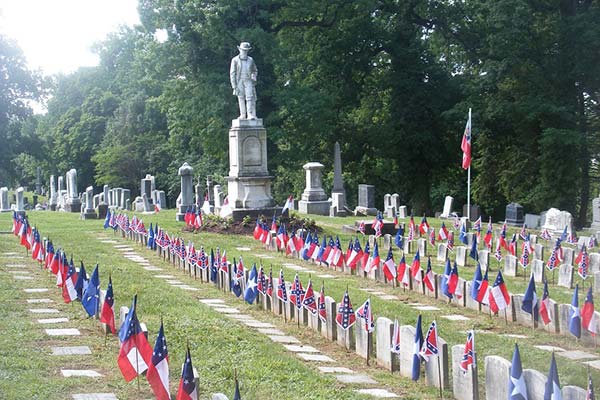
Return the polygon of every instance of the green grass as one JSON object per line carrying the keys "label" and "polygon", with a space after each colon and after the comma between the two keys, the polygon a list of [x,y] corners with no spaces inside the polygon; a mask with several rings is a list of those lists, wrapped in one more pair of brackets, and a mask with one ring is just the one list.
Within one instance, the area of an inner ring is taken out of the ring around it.
{"label": "green grass", "polygon": [[[361,398],[348,387],[315,372],[313,367],[284,352],[282,347],[238,323],[225,319],[210,309],[199,304],[196,297],[225,297],[243,312],[272,323],[278,328],[296,336],[303,342],[325,350],[343,365],[369,374],[389,389],[407,398],[434,398],[437,391],[375,367],[366,367],[363,360],[331,343],[305,328],[298,329],[294,323],[285,324],[281,319],[219,292],[211,285],[199,283],[161,260],[152,253],[114,235],[120,242],[129,243],[153,263],[184,282],[201,288],[201,292],[185,292],[151,278],[152,274],[124,258],[109,245],[95,239],[102,230],[102,220],[79,221],[76,214],[40,212],[30,212],[30,221],[76,259],[82,258],[89,273],[96,262],[100,264],[102,288],[106,288],[107,274],[112,273],[117,306],[129,305],[134,292],[139,294],[139,316],[148,326],[153,342],[162,315],[170,348],[172,388],[175,388],[187,341],[191,347],[193,362],[199,373],[202,393],[222,391],[231,395],[233,367],[239,368],[243,398],[315,398],[342,399]],[[498,355],[511,360],[514,340],[497,335],[503,333],[520,333],[531,338],[519,341],[524,368],[533,368],[547,375],[550,354],[532,347],[540,344],[555,345],[571,350],[582,350],[599,354],[595,349],[587,348],[568,337],[556,335],[512,324],[507,326],[502,318],[494,318],[407,291],[377,282],[328,270],[338,278],[326,282],[326,293],[339,301],[347,286],[354,306],[358,307],[368,296],[358,289],[368,287],[399,296],[400,301],[385,301],[372,296],[374,315],[400,319],[401,324],[414,325],[418,312],[407,304],[417,302],[438,306],[440,312],[423,312],[424,330],[433,318],[437,318],[440,335],[451,345],[464,344],[466,329],[486,330],[491,333],[476,335],[481,385],[484,380],[483,359],[488,355]],[[9,384],[0,379],[0,392],[14,390],[8,398],[36,398],[18,395],[20,387],[43,387],[45,398],[55,398],[58,393],[75,393],[68,386],[69,380],[58,377],[59,360],[45,356],[45,349],[37,342],[45,340],[39,327],[27,321],[11,322],[26,314],[26,305],[3,311],[1,315],[7,330],[2,348],[9,355],[17,347],[15,367],[2,354],[0,374],[17,378]],[[181,232],[182,224],[174,221],[174,211],[164,211],[157,215],[143,216],[146,226],[153,222],[164,228],[208,249],[218,246],[227,250],[228,258],[243,256],[246,268],[261,260],[254,255],[266,252],[251,236]],[[97,322],[85,319],[81,306],[74,305],[70,316],[88,328],[91,334],[84,340],[93,343],[95,365],[108,376],[96,385],[116,392],[119,398],[137,398],[137,385],[125,383],[115,367],[118,347],[114,338],[105,350]],[[586,385],[585,368],[583,364],[557,357],[560,378],[563,385],[572,384],[582,387]],[[342,223],[353,223],[354,218],[336,219],[314,217],[327,234],[338,234],[346,245],[351,235],[340,234]],[[0,294],[5,303],[15,296],[23,301],[24,293],[11,287],[17,286],[7,274],[0,274],[0,283],[8,289]],[[265,260],[267,269],[272,265],[276,274],[282,263],[293,261],[279,253],[269,252],[275,259]],[[551,298],[570,303],[571,290],[551,287]],[[506,278],[509,290],[514,293],[522,293],[526,285],[522,278]],[[0,252],[13,251],[17,246],[14,236],[1,236]],[[455,313],[467,315],[472,321],[452,322],[439,317]],[[28,374],[18,365],[42,364],[39,374]],[[0,217],[0,231],[10,226],[10,216],[3,213]],[[293,263],[315,270],[327,270],[294,258]],[[460,268],[460,276],[470,280],[473,268]],[[296,272],[284,267],[286,279],[291,280]],[[47,282],[51,280],[46,272],[38,271],[39,278]],[[234,249],[239,246],[250,247],[252,251],[240,253]],[[34,338],[17,336],[22,330],[30,331]],[[307,282],[308,273],[300,272],[301,281]],[[593,370],[594,381],[600,382],[600,374]],[[39,357],[32,360],[33,349],[38,349]],[[438,220],[429,220],[433,226],[440,227]],[[442,266],[435,264],[436,272],[441,272]],[[61,300],[57,291],[55,301],[60,304]],[[321,282],[314,276],[316,288]],[[104,234],[113,238],[113,233],[108,231]]]}

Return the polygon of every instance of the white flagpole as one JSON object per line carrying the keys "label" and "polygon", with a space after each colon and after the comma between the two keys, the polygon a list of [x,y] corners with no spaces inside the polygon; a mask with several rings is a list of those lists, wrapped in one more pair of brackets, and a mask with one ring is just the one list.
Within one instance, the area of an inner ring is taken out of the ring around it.
{"label": "white flagpole", "polygon": [[[467,190],[467,218],[469,222],[470,220],[470,191],[471,169],[471,163],[469,163],[468,173]],[[469,133],[471,137],[471,162],[472,160],[472,148],[473,140],[471,122],[471,108],[469,108],[468,124],[469,126]]]}

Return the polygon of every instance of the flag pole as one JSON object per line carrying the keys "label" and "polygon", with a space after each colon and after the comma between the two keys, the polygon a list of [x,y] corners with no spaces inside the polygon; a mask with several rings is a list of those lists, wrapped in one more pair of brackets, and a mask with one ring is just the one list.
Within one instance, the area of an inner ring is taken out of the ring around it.
{"label": "flag pole", "polygon": [[[470,161],[468,170],[467,189],[467,220],[470,221],[470,194],[471,172],[471,163]],[[468,121],[471,138],[471,144],[472,142],[472,137],[471,116],[471,108],[469,108],[469,112]]]}

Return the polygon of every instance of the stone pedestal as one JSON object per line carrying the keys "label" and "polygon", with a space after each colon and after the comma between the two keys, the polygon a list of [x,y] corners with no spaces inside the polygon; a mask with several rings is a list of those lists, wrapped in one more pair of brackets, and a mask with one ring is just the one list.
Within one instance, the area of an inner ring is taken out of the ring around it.
{"label": "stone pedestal", "polygon": [[267,165],[267,155],[266,130],[263,126],[262,119],[251,120],[241,119],[234,119],[229,134],[229,149],[230,169],[228,179],[228,201],[233,210],[234,221],[256,211],[266,214],[273,211],[274,201],[271,195],[271,186],[272,176],[269,176]]}
{"label": "stone pedestal", "polygon": [[332,204],[328,199],[322,187],[322,170],[324,166],[317,162],[311,162],[304,165],[303,167],[306,172],[306,186],[301,199],[299,202],[299,213],[304,214],[329,215],[329,211]]}
{"label": "stone pedestal", "polygon": [[358,205],[355,210],[355,214],[370,215],[377,215],[377,210],[375,206],[375,187],[372,185],[362,184],[358,184]]}
{"label": "stone pedestal", "polygon": [[23,187],[19,187],[16,191],[16,198],[15,211],[20,215],[25,215],[24,204],[24,189]]}
{"label": "stone pedestal", "polygon": [[85,198],[85,207],[82,214],[82,218],[85,219],[96,219],[97,217],[96,213],[93,207],[93,188],[94,187],[90,186],[86,189]]}
{"label": "stone pedestal", "polygon": [[178,169],[178,174],[181,178],[181,202],[178,207],[176,215],[176,220],[180,222],[184,221],[187,209],[193,205],[193,168],[186,162]]}

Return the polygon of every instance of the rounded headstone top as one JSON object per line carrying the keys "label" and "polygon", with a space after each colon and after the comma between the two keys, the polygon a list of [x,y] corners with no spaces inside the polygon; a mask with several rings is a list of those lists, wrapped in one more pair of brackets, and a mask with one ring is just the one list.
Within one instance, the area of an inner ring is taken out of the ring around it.
{"label": "rounded headstone top", "polygon": [[92,191],[93,193],[93,186],[88,186],[86,189],[86,193],[88,191]]}
{"label": "rounded headstone top", "polygon": [[76,174],[77,173],[76,169],[72,168],[74,169],[69,170],[68,172],[72,174]]}
{"label": "rounded headstone top", "polygon": [[303,165],[304,170],[308,170],[320,169],[324,168],[324,165],[318,162],[310,162]]}
{"label": "rounded headstone top", "polygon": [[24,188],[22,187],[18,187],[16,190],[16,192],[24,192]]}
{"label": "rounded headstone top", "polygon": [[185,163],[179,168],[178,173],[181,176],[188,175],[192,175],[193,173],[193,167],[191,167],[187,162],[183,162]]}

